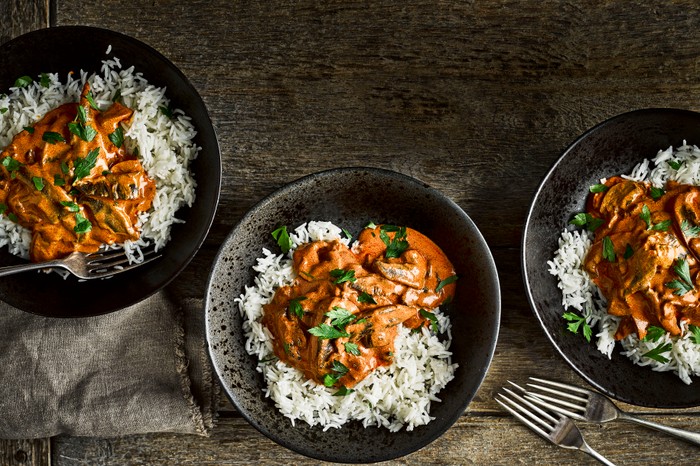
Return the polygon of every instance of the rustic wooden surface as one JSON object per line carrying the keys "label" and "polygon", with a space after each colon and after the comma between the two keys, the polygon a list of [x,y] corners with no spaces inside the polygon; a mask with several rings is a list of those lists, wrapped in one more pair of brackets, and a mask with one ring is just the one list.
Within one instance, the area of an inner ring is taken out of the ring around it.
{"label": "rustic wooden surface", "polygon": [[[258,199],[300,176],[331,167],[365,165],[392,169],[421,179],[454,199],[477,223],[494,252],[502,283],[503,309],[501,333],[493,364],[483,385],[464,416],[444,436],[422,450],[388,464],[596,464],[582,453],[556,448],[539,439],[497,408],[492,396],[507,380],[542,374],[574,382],[580,381],[549,345],[526,303],[520,270],[519,243],[526,212],[537,185],[564,148],[580,133],[606,118],[635,108],[654,107],[700,108],[700,8],[695,1],[654,2],[603,1],[593,2],[525,0],[362,2],[232,2],[225,0],[84,1],[78,0],[4,0],[0,2],[0,43],[25,32],[51,25],[92,25],[126,33],[158,49],[186,74],[203,97],[219,134],[224,166],[221,205],[205,247],[172,286],[188,296],[203,297],[207,267],[231,227]],[[0,441],[0,464],[25,465],[140,464],[317,464],[273,443],[249,426],[224,399],[218,424],[210,438],[164,434],[141,435],[115,439],[63,437],[30,441]],[[696,464],[700,449],[634,425],[615,423],[600,426],[586,425],[583,429],[591,444],[618,464]],[[629,410],[674,426],[700,431],[700,409],[655,411],[627,406]]]}

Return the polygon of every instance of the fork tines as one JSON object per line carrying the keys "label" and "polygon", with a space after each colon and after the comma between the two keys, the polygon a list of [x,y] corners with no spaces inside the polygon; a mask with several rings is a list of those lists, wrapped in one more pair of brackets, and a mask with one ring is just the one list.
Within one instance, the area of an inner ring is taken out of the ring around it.
{"label": "fork tines", "polygon": [[541,436],[551,441],[550,434],[554,430],[559,419],[509,389],[505,387],[501,389],[514,399],[509,398],[500,392],[494,400],[498,403],[511,414]]}
{"label": "fork tines", "polygon": [[[161,256],[156,254],[154,247],[149,247],[141,250],[141,254],[136,256],[137,261],[132,261],[123,249],[100,251],[86,256],[86,263],[90,274],[99,275],[107,273],[113,274],[122,272],[145,264]],[[139,261],[140,258],[144,259]]]}
{"label": "fork tines", "polygon": [[[587,390],[570,385],[545,379],[530,377],[530,379],[546,386],[530,383],[526,385],[542,392],[551,394],[556,396],[549,396],[545,394],[528,390],[526,391],[525,398],[530,400],[542,406],[578,420],[586,420],[582,414],[586,412],[589,394]],[[549,387],[557,387],[558,389],[551,388]],[[584,396],[576,395],[580,394]]]}

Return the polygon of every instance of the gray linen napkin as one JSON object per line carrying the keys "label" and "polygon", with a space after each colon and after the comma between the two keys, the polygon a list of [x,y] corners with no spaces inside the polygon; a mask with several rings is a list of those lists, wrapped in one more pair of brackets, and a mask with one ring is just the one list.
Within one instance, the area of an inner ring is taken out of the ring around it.
{"label": "gray linen napkin", "polygon": [[203,304],[201,300],[177,300],[172,292],[163,291],[131,307],[102,316],[76,319],[45,318],[25,313],[0,302],[0,438],[42,438],[62,434],[81,436],[110,436],[154,432],[192,433],[206,435],[213,424],[216,390],[207,356],[202,314]]}

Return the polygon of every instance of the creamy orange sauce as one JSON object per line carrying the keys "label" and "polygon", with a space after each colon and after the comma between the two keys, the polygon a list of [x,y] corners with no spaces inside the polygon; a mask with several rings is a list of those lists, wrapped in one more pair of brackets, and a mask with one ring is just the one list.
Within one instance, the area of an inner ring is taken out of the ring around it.
{"label": "creamy orange sauce", "polygon": [[[654,200],[649,184],[630,181],[615,176],[606,181],[607,191],[588,196],[587,213],[605,222],[595,231],[595,240],[585,259],[584,267],[608,301],[608,313],[622,318],[615,337],[621,339],[633,332],[643,339],[650,325],[661,327],[673,335],[680,335],[680,322],[684,320],[691,324],[700,325],[700,287],[698,283],[700,239],[697,228],[700,224],[700,188],[668,181],[663,195]],[[690,282],[679,288],[678,282],[681,278],[676,268],[683,262],[688,266]],[[614,260],[610,260],[610,245],[614,251]],[[608,246],[608,255],[604,258],[605,242]]]}
{"label": "creamy orange sauce", "polygon": [[[400,324],[413,329],[430,323],[425,313],[452,299],[456,286],[453,282],[440,287],[441,281],[456,275],[453,266],[438,246],[425,236],[409,227],[404,230],[408,247],[397,257],[386,258],[387,246],[381,236],[393,242],[399,232],[383,231],[381,227],[363,229],[353,250],[338,241],[319,241],[305,244],[297,248],[293,256],[293,266],[297,277],[292,285],[279,288],[270,304],[264,306],[263,323],[273,335],[273,346],[276,356],[288,364],[301,370],[307,378],[328,386],[352,387],[376,369],[393,362],[394,341]],[[319,338],[309,331],[315,327],[334,327],[333,311],[347,315],[348,325],[334,326],[342,330],[343,335],[335,338]],[[337,284],[341,273],[352,278]]]}
{"label": "creamy orange sauce", "polygon": [[[0,155],[0,203],[8,216],[33,232],[29,258],[36,263],[62,257],[74,251],[89,253],[97,251],[102,244],[109,244],[138,239],[140,233],[137,227],[138,215],[150,208],[155,194],[155,184],[133,154],[129,154],[123,144],[116,145],[109,136],[121,132],[120,125],[130,121],[134,111],[116,102],[104,111],[94,110],[89,101],[90,86],[86,83],[82,91],[79,103],[65,104],[49,112],[32,127],[20,132]],[[78,128],[77,135],[69,130]]]}

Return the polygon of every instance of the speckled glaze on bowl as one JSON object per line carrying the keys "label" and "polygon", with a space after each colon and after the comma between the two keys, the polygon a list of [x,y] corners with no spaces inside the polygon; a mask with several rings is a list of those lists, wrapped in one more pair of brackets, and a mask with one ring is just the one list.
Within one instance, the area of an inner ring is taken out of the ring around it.
{"label": "speckled glaze on bowl", "polygon": [[[57,274],[24,273],[3,277],[0,281],[0,299],[17,308],[37,314],[52,317],[83,317],[111,312],[136,303],[154,293],[174,279],[192,259],[205,239],[215,215],[219,197],[221,177],[221,161],[217,138],[205,105],[196,90],[180,70],[155,49],[131,37],[104,29],[82,26],[63,26],[38,30],[20,36],[0,46],[0,93],[6,92],[19,76],[27,75],[35,78],[42,72],[57,73],[63,83],[68,73],[83,70],[91,74],[100,72],[103,60],[114,57],[120,58],[124,70],[131,66],[153,85],[167,88],[167,95],[175,107],[181,109],[190,117],[197,132],[194,143],[202,149],[190,166],[197,182],[195,202],[191,208],[184,207],[177,211],[176,217],[186,222],[172,226],[170,242],[162,250],[162,257],[148,264],[106,280],[79,281],[71,277],[64,280]],[[11,255],[4,246],[0,251],[0,266],[19,264],[25,261]],[[109,46],[112,53],[105,54]]]}
{"label": "speckled glaze on bowl", "polygon": [[[206,324],[210,356],[226,393],[243,416],[262,433],[285,447],[307,456],[326,461],[363,463],[387,460],[408,454],[425,446],[445,432],[463,413],[479,387],[488,369],[497,339],[500,317],[500,295],[497,273],[490,251],[474,223],[456,204],[437,191],[414,179],[391,171],[366,168],[339,168],[304,177],[271,194],[252,209],[232,231],[221,247],[210,276],[206,298]],[[370,221],[410,226],[426,234],[440,246],[452,261],[459,276],[456,298],[445,310],[451,317],[454,339],[452,347],[454,361],[459,363],[455,377],[439,395],[443,402],[433,404],[431,414],[435,419],[429,424],[407,432],[390,433],[387,429],[363,428],[358,422],[324,432],[320,427],[311,428],[300,420],[294,428],[290,421],[279,413],[271,400],[264,397],[262,375],[255,371],[256,361],[246,353],[240,315],[233,299],[254,282],[253,266],[263,247],[279,250],[270,233],[281,224],[292,229],[309,220],[327,220],[347,229],[355,236]]]}
{"label": "speckled glaze on bowl", "polygon": [[546,262],[552,258],[557,248],[560,235],[574,214],[583,211],[590,186],[609,176],[630,172],[633,167],[646,158],[653,158],[659,150],[680,146],[684,140],[691,144],[700,144],[700,113],[671,109],[646,109],[623,114],[610,119],[591,129],[570,145],[543,180],[533,200],[523,233],[522,263],[525,285],[531,306],[547,336],[560,354],[583,378],[596,388],[618,400],[637,405],[661,408],[680,408],[700,405],[699,380],[688,386],[671,372],[659,373],[645,367],[637,366],[621,354],[618,344],[610,360],[580,336],[567,331],[562,315],[562,296],[555,277],[549,274]]}

